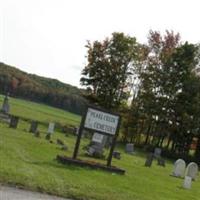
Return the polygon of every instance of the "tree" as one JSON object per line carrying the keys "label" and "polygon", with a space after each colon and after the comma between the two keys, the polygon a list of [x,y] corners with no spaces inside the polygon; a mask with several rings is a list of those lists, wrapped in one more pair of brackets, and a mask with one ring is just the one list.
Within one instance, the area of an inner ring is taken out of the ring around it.
{"label": "tree", "polygon": [[186,43],[182,45],[179,40],[179,35],[172,32],[166,32],[166,34],[163,38],[158,32],[152,32],[151,30],[147,46],[149,50],[145,59],[140,63],[141,65],[138,77],[140,82],[138,95],[133,99],[132,110],[133,119],[138,116],[137,122],[139,127],[140,121],[144,122],[142,126],[143,130],[140,132],[146,135],[145,144],[149,144],[162,146],[165,137],[168,137],[169,141],[167,147],[171,142],[172,146],[171,150],[184,154],[188,154],[192,140],[195,135],[199,136],[199,115],[200,111],[199,106],[199,95],[200,91],[199,84],[199,78],[195,77],[193,72],[198,63],[199,55],[197,55],[198,49],[195,45]]}
{"label": "tree", "polygon": [[[168,95],[166,95],[166,90],[172,91],[168,87],[164,86],[168,83],[173,84],[170,80],[170,68],[166,67],[166,63],[176,49],[180,44],[180,39],[179,34],[175,34],[172,32],[166,31],[166,33],[163,37],[158,31],[149,31],[148,42],[143,48],[144,55],[138,64],[139,65],[138,76],[137,74],[139,84],[138,95],[133,101],[132,105],[136,105],[140,106],[136,108],[134,107],[132,108],[139,110],[143,119],[143,124],[145,121],[144,129],[141,131],[146,134],[146,138],[145,143],[147,144],[149,141],[150,135],[159,135],[157,134],[165,132],[161,129],[167,125],[164,123],[168,123],[168,119],[166,117],[166,105],[165,105],[168,101]],[[135,101],[140,102],[139,104],[135,104]]]}
{"label": "tree", "polygon": [[87,46],[88,50],[88,54],[87,57],[88,63],[85,67],[82,72],[82,76],[80,80],[81,84],[88,87],[88,91],[90,91],[88,97],[92,102],[104,107],[108,109],[115,109],[119,107],[123,101],[129,97],[129,92],[128,88],[129,86],[127,80],[131,73],[131,67],[134,61],[137,57],[137,48],[138,46],[135,38],[133,37],[127,36],[122,33],[113,33],[111,38],[106,38],[103,42],[96,41],[93,43],[88,42]]}

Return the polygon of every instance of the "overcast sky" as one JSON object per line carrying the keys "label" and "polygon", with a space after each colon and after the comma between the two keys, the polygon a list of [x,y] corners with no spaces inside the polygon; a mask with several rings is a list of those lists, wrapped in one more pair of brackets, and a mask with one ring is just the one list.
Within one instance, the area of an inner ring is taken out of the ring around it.
{"label": "overcast sky", "polygon": [[27,72],[58,79],[66,83],[79,86],[79,82],[81,71],[87,62],[85,57],[87,52],[85,46],[87,40],[101,40],[108,36],[113,32],[117,31],[126,33],[137,38],[139,42],[146,42],[149,29],[158,30],[162,32],[167,29],[180,33],[183,41],[188,41],[194,43],[200,43],[200,0],[0,0],[0,62],[15,66]]}

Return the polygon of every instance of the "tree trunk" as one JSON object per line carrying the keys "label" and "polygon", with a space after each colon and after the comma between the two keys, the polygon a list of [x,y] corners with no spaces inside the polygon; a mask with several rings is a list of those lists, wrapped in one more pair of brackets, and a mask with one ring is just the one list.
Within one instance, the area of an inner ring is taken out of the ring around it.
{"label": "tree trunk", "polygon": [[159,146],[162,147],[163,145],[163,141],[164,143],[165,136],[162,136]]}
{"label": "tree trunk", "polygon": [[168,137],[168,141],[166,147],[168,150],[169,148],[169,146],[171,142],[171,136]]}
{"label": "tree trunk", "polygon": [[150,136],[150,132],[152,125],[152,121],[151,121],[148,127],[148,129],[146,133],[146,139],[144,144],[146,144],[144,145],[148,144],[148,141]]}
{"label": "tree trunk", "polygon": [[200,163],[200,134],[198,138],[195,154],[195,157],[198,163]]}

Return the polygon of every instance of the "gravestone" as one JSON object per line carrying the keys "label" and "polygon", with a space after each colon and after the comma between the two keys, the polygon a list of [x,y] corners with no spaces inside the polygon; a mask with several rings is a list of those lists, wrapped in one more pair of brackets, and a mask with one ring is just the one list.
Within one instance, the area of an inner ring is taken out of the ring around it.
{"label": "gravestone", "polygon": [[34,134],[34,136],[39,138],[40,136],[40,132],[37,130]]}
{"label": "gravestone", "polygon": [[92,139],[90,145],[88,146],[87,153],[90,157],[91,156],[98,158],[102,158],[103,156],[103,149],[106,144],[107,140],[107,136],[100,134],[96,132],[95,132],[92,137]]}
{"label": "gravestone", "polygon": [[74,130],[75,135],[78,135],[79,131],[79,127],[75,127],[75,132]]}
{"label": "gravestone", "polygon": [[54,132],[55,124],[56,123],[49,123],[48,130],[45,138],[46,140],[50,140],[51,138],[52,133]]}
{"label": "gravestone", "polygon": [[159,158],[161,155],[162,149],[160,148],[155,148],[154,151],[154,156],[155,158]]}
{"label": "gravestone", "polygon": [[66,126],[66,125],[62,127],[62,132],[68,134],[72,134],[76,135],[76,127],[68,126]]}
{"label": "gravestone", "polygon": [[98,158],[103,158],[104,157],[103,154],[103,146],[100,144],[94,144],[90,146],[89,147],[87,151],[87,154],[90,156]]}
{"label": "gravestone", "polygon": [[91,144],[99,144],[103,147],[105,147],[108,139],[108,136],[100,134],[96,132],[95,132],[92,137]]}
{"label": "gravestone", "polygon": [[121,158],[121,153],[117,151],[114,151],[113,153],[113,157],[120,160]]}
{"label": "gravestone", "polygon": [[6,95],[3,102],[1,110],[4,114],[9,114],[10,108],[9,103],[9,99],[7,95]]}
{"label": "gravestone", "polygon": [[130,154],[134,152],[134,144],[130,143],[129,143],[127,144],[126,145],[125,152]]}
{"label": "gravestone", "polygon": [[183,184],[183,188],[188,189],[190,189],[191,188],[192,178],[188,176],[185,176],[184,183]]}
{"label": "gravestone", "polygon": [[19,119],[19,117],[13,116],[11,116],[10,124],[9,127],[11,128],[15,128],[16,129],[18,125]]}
{"label": "gravestone", "polygon": [[51,138],[51,134],[47,133],[45,137],[46,140],[50,140]]}
{"label": "gravestone", "polygon": [[152,153],[148,154],[148,155],[146,159],[145,166],[147,167],[151,167],[154,157],[154,155],[155,154]]}
{"label": "gravestone", "polygon": [[32,121],[31,124],[29,131],[29,132],[34,133],[38,132],[37,131],[38,123],[37,121]]}
{"label": "gravestone", "polygon": [[163,158],[159,157],[157,160],[157,165],[165,167],[165,160]]}
{"label": "gravestone", "polygon": [[67,145],[62,145],[61,148],[61,150],[65,151],[69,150],[68,149]]}
{"label": "gravestone", "polygon": [[50,122],[49,124],[47,133],[52,134],[53,134],[55,126],[55,123]]}
{"label": "gravestone", "polygon": [[65,145],[64,143],[61,139],[57,139],[57,144],[62,146]]}
{"label": "gravestone", "polygon": [[174,168],[172,174],[173,176],[178,177],[184,177],[186,165],[185,161],[181,159],[178,159],[174,164]]}
{"label": "gravestone", "polygon": [[89,156],[93,156],[93,155],[95,152],[95,148],[94,148],[91,146],[90,146],[87,151],[87,152]]}
{"label": "gravestone", "polygon": [[192,162],[190,163],[189,163],[186,169],[185,177],[186,176],[188,176],[192,178],[192,180],[196,180],[198,173],[198,165],[196,163]]}

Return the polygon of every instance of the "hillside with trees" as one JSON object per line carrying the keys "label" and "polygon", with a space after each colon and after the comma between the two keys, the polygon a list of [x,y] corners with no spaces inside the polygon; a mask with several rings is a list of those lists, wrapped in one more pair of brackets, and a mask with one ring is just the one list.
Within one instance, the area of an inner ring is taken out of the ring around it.
{"label": "hillside with trees", "polygon": [[56,107],[64,109],[77,114],[81,114],[83,111],[87,102],[82,96],[82,91],[76,87],[61,82],[55,79],[46,78],[31,74],[26,73],[14,67],[5,64],[0,62],[0,93],[5,94],[9,93],[10,96],[15,97],[21,98],[46,104]]}

